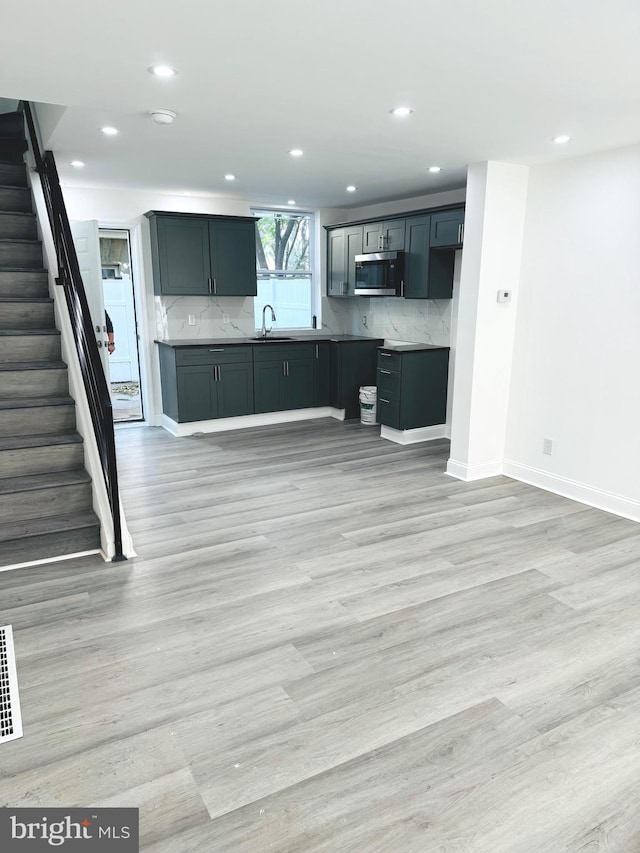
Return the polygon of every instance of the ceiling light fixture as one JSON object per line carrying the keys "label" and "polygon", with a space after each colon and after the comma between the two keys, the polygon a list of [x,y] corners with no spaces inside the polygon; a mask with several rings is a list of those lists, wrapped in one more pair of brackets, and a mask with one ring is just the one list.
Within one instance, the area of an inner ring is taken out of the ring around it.
{"label": "ceiling light fixture", "polygon": [[155,65],[148,68],[149,72],[158,77],[165,78],[169,78],[177,75],[178,71],[174,68],[167,65]]}
{"label": "ceiling light fixture", "polygon": [[236,178],[237,177],[233,174],[229,173],[224,175],[224,179],[227,181],[234,181]]}
{"label": "ceiling light fixture", "polygon": [[177,115],[175,111],[164,109],[156,110],[151,111],[150,115],[155,124],[162,125],[169,125],[173,123]]}
{"label": "ceiling light fixture", "polygon": [[118,134],[120,132],[114,127],[110,126],[106,126],[101,128],[101,132],[106,135],[109,136],[113,136]]}
{"label": "ceiling light fixture", "polygon": [[409,107],[403,106],[393,108],[388,112],[396,117],[406,117],[413,113],[413,109]]}
{"label": "ceiling light fixture", "polygon": [[436,165],[432,165],[434,166],[429,167],[428,171],[431,173],[438,173],[441,171],[441,167]]}
{"label": "ceiling light fixture", "polygon": [[304,154],[303,153],[302,149],[297,148],[291,149],[288,153],[293,157],[300,157]]}
{"label": "ceiling light fixture", "polygon": [[289,205],[294,205],[296,204],[295,200],[291,199],[286,203]]}
{"label": "ceiling light fixture", "polygon": [[76,168],[83,168],[85,165],[85,163],[79,160],[75,160],[70,162],[70,166],[71,165]]}
{"label": "ceiling light fixture", "polygon": [[570,141],[571,137],[568,135],[563,134],[557,136],[553,138],[553,142],[557,144],[564,144]]}
{"label": "ceiling light fixture", "polygon": [[355,192],[357,189],[358,188],[354,185],[350,185],[346,187],[346,191],[350,193]]}

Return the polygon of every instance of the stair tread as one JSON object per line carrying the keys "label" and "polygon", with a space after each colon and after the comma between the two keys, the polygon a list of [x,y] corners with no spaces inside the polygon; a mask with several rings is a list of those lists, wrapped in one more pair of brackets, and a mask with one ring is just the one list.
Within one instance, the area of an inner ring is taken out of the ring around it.
{"label": "stair tread", "polygon": [[[55,301],[50,297],[30,297],[8,296],[0,296],[0,303],[27,303],[34,304],[38,303],[45,304],[51,304]],[[1,267],[0,267],[0,271],[8,271]]]}
{"label": "stair tread", "polygon": [[80,468],[75,470],[38,474],[34,474],[8,478],[0,480],[0,495],[31,491],[46,488],[57,488],[67,485],[90,483],[91,478],[85,469]]}
{"label": "stair tread", "polygon": [[12,336],[38,336],[49,335],[60,336],[60,331],[55,328],[47,328],[37,329],[29,328],[27,329],[0,329],[0,337],[5,336],[11,337]]}
{"label": "stair tread", "polygon": [[[41,241],[37,239],[33,239],[13,237],[0,237],[0,243],[12,243],[37,245],[41,245]],[[0,213],[4,213],[7,214],[11,212],[7,211],[0,211]]]}
{"label": "stair tread", "polygon": [[19,521],[0,523],[0,542],[6,542],[11,540],[20,539],[88,527],[99,526],[99,521],[92,509],[83,512]]}
{"label": "stair tread", "polygon": [[48,360],[44,361],[12,362],[0,363],[0,372],[5,371],[40,370],[61,369],[66,369],[67,365],[61,361]]}
{"label": "stair tread", "polygon": [[83,440],[79,433],[75,432],[69,432],[67,433],[58,433],[31,435],[22,436],[0,437],[0,451],[25,449],[29,448],[53,446],[59,446],[71,444],[81,444]]}
{"label": "stair tread", "polygon": [[74,401],[69,395],[61,396],[21,398],[0,398],[0,410],[7,410],[25,408],[41,408],[52,406],[65,406],[74,405]]}

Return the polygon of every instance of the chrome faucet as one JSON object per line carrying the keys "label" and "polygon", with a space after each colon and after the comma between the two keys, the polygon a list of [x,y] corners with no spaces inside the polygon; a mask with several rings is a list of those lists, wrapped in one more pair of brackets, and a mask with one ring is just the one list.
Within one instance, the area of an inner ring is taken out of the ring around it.
{"label": "chrome faucet", "polygon": [[266,338],[267,334],[271,332],[273,327],[266,329],[265,314],[267,308],[270,309],[272,322],[276,322],[276,316],[273,308],[270,304],[266,304],[263,308],[262,315],[262,325],[261,334],[263,338]]}

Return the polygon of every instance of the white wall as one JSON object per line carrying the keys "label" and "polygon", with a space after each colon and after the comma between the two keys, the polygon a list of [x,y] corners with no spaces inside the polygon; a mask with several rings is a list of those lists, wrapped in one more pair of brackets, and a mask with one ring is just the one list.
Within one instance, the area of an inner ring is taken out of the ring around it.
{"label": "white wall", "polygon": [[[640,145],[531,169],[530,177],[508,424],[505,472],[542,486],[640,520],[640,168]],[[543,438],[553,439],[553,455],[542,454]]]}

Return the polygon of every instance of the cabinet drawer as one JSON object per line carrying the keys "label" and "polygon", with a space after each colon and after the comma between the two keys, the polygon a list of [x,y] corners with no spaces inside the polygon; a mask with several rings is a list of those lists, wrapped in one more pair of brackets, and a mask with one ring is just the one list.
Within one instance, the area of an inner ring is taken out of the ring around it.
{"label": "cabinet drawer", "polygon": [[378,393],[384,397],[387,396],[395,400],[399,400],[400,392],[400,373],[398,372],[389,370],[386,366],[378,367],[377,374],[377,383]]}
{"label": "cabinet drawer", "polygon": [[201,346],[197,347],[176,350],[176,366],[205,365],[227,363],[247,363],[252,361],[252,348],[248,346]]}
{"label": "cabinet drawer", "polygon": [[265,343],[253,345],[254,361],[258,363],[264,362],[283,361],[291,361],[303,359],[313,359],[315,354],[315,348],[314,344],[308,343],[295,343],[278,345],[274,344]]}
{"label": "cabinet drawer", "polygon": [[378,351],[378,368],[382,368],[400,373],[401,365],[401,353],[399,353],[382,349]]}
{"label": "cabinet drawer", "polygon": [[397,429],[400,427],[400,406],[399,401],[391,399],[391,397],[386,397],[378,392],[377,405],[377,419],[378,423]]}

